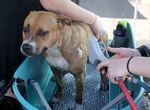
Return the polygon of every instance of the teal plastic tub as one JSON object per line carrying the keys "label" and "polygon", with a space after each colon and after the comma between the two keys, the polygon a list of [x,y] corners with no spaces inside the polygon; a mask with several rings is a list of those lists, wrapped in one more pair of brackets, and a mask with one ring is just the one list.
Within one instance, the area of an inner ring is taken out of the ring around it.
{"label": "teal plastic tub", "polygon": [[[21,104],[24,110],[46,110],[43,108],[43,104],[40,100],[37,94],[33,88],[28,84],[28,80],[31,79],[32,79],[38,82],[47,101],[49,102],[52,97],[56,87],[56,82],[54,82],[51,78],[53,75],[51,70],[49,66],[45,60],[42,56],[38,56],[38,57],[31,58],[27,58],[20,66],[16,71],[14,75],[14,78],[20,78],[24,80],[25,81],[26,89],[27,92],[26,93],[27,97],[25,98],[22,96],[18,89],[17,83],[15,83],[12,85],[14,93]],[[135,103],[138,104],[140,101],[145,90],[138,86],[130,84],[126,82],[126,86],[133,94],[133,98]],[[118,86],[111,83],[110,82],[109,99],[107,100],[111,101],[113,99],[121,92],[119,87]],[[116,106],[112,108],[115,110],[130,110],[130,106],[128,104],[126,100],[125,100],[121,102]],[[129,23],[128,25],[128,29],[129,43],[128,47],[135,48],[135,40]],[[142,81],[143,81],[143,78],[140,76],[135,76]]]}
{"label": "teal plastic tub", "polygon": [[36,92],[32,86],[28,84],[29,79],[30,79],[34,80],[38,82],[47,101],[51,101],[50,100],[54,92],[56,87],[56,83],[55,82],[51,80],[52,75],[53,75],[51,70],[49,66],[45,60],[42,56],[37,56],[39,57],[28,58],[22,63],[15,73],[14,77],[15,79],[20,78],[24,80],[25,81],[26,91],[27,98],[25,99],[20,93],[18,89],[17,83],[15,83],[12,85],[14,93],[21,104],[24,110],[45,110],[43,106],[43,104],[40,100]]}

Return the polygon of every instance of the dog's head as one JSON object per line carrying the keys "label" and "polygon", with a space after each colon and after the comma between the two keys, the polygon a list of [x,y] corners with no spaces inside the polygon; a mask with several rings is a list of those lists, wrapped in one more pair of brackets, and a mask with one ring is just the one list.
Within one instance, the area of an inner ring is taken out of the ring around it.
{"label": "dog's head", "polygon": [[29,56],[33,56],[38,55],[45,51],[46,49],[51,47],[54,46],[61,36],[60,37],[61,29],[66,25],[71,25],[71,20],[68,18],[62,15],[59,15],[51,12],[37,11],[32,11],[34,12],[30,12],[30,13],[25,20],[23,30],[23,42],[21,46],[21,51],[24,55]]}

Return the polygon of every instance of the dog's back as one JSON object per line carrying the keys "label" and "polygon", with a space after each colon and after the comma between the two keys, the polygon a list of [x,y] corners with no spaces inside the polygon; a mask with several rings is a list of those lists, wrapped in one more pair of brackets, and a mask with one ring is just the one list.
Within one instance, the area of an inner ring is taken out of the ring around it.
{"label": "dog's back", "polygon": [[90,36],[93,36],[93,33],[91,29],[87,24],[77,22],[73,22],[72,21],[71,26],[64,26],[62,35],[63,35],[62,39],[60,39],[60,44],[59,42],[60,48],[60,50],[65,58],[66,58],[68,62],[70,67],[69,70],[70,70],[74,73],[79,73],[84,70],[88,53],[88,40]]}

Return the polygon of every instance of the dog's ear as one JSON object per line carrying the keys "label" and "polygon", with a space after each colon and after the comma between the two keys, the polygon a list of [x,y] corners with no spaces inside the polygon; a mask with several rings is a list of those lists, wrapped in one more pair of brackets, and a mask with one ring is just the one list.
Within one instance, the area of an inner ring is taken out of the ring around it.
{"label": "dog's ear", "polygon": [[57,23],[60,24],[61,22],[62,25],[66,25],[71,26],[71,18],[67,17],[63,15],[59,14],[58,16],[57,14]]}
{"label": "dog's ear", "polygon": [[29,13],[31,14],[36,12],[38,11],[30,11]]}
{"label": "dog's ear", "polygon": [[38,11],[30,11],[29,14],[33,14],[37,12]]}

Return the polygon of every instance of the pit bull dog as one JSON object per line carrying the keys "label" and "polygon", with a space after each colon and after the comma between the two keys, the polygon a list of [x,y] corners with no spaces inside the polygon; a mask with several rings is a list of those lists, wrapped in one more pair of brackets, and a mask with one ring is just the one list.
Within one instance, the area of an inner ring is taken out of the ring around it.
{"label": "pit bull dog", "polygon": [[[71,19],[66,17],[63,15],[57,14],[52,12],[38,11],[34,11],[29,14],[25,20],[24,24],[23,33],[23,42],[21,46],[21,51],[24,55],[29,56],[35,56],[41,54],[43,54],[51,67],[55,67],[56,69],[55,68],[53,72],[56,80],[58,84],[58,91],[56,94],[60,95],[63,87],[61,80],[62,78],[62,74],[57,70],[62,70],[71,72],[74,76],[76,80],[76,85],[77,91],[76,100],[77,104],[82,102],[82,97],[83,83],[85,75],[85,67],[87,62],[88,50],[88,40],[90,36],[94,36],[94,34],[90,27],[86,24],[81,22],[71,21]],[[107,37],[101,37],[105,42],[107,41]]]}

